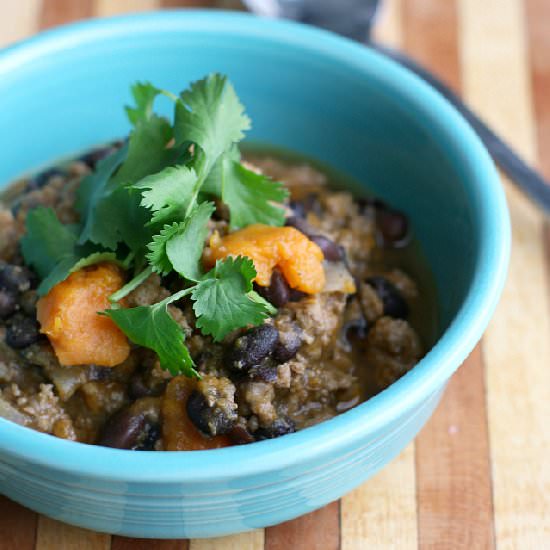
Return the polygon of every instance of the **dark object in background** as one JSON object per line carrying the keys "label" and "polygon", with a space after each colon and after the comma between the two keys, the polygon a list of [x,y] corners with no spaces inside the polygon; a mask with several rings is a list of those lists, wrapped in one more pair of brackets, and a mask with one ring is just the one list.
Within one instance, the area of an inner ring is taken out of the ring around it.
{"label": "dark object in background", "polygon": [[368,39],[375,16],[381,0],[242,0],[253,13],[266,16],[292,19],[323,28],[362,42]]}

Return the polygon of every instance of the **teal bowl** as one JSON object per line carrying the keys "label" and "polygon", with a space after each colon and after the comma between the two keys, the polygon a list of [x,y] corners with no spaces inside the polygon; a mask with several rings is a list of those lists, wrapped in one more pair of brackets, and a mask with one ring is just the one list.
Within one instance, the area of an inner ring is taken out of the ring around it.
{"label": "teal bowl", "polygon": [[415,436],[433,412],[448,380],[481,337],[500,295],[506,272],[510,245],[509,220],[504,197],[493,163],[473,131],[447,102],[418,78],[371,50],[331,34],[301,25],[224,12],[185,11],[154,13],[86,22],[47,32],[0,53],[0,152],[0,182],[4,185],[21,174],[124,134],[129,130],[121,106],[129,100],[129,85],[136,80],[147,80],[174,91],[212,71],[220,71],[230,77],[255,123],[249,137],[315,157],[367,184],[382,198],[408,213],[435,277],[439,299],[440,339],[413,370],[382,393],[341,416],[279,439],[212,451],[151,453],[123,451],[68,442],[0,420],[0,492],[28,507],[59,520],[100,531],[138,537],[200,537],[217,536],[275,524],[318,508],[358,486],[397,455]]}

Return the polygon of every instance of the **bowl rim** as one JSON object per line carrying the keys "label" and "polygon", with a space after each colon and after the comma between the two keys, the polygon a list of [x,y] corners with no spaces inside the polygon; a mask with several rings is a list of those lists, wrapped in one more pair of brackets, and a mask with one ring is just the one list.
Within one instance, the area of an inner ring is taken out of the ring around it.
{"label": "bowl rim", "polygon": [[366,70],[404,98],[447,138],[448,144],[462,161],[469,200],[479,228],[479,243],[474,274],[465,300],[448,327],[432,349],[410,372],[379,394],[346,413],[283,438],[221,449],[189,452],[131,452],[67,441],[0,419],[0,452],[3,458],[20,459],[77,475],[107,480],[147,483],[183,482],[193,484],[245,477],[304,464],[327,457],[337,449],[347,448],[373,433],[440,389],[478,342],[494,310],[505,282],[510,251],[510,221],[503,190],[493,163],[481,142],[469,125],[449,103],[427,84],[410,72],[371,49],[326,31],[293,22],[261,18],[245,13],[205,10],[164,10],[74,23],[45,32],[0,51],[0,77],[25,63],[39,62],[40,58],[95,42],[107,37],[187,30],[191,32],[214,31],[245,37],[256,36],[323,53],[328,62],[346,64],[353,70]]}

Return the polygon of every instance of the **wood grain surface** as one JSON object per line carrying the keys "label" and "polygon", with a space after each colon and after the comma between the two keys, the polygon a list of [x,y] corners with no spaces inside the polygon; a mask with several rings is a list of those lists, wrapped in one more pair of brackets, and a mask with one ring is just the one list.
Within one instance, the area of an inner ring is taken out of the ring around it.
{"label": "wood grain surface", "polygon": [[[513,249],[508,282],[494,318],[481,342],[451,381],[441,404],[418,438],[394,462],[343,499],[307,516],[273,527],[235,536],[206,540],[143,540],[98,534],[41,517],[0,496],[0,550],[108,550],[273,550],[446,549],[503,549],[536,550],[550,548],[550,364],[550,228],[541,214],[503,177],[510,207],[513,229]],[[550,177],[550,0],[386,0],[376,30],[376,39],[403,49],[442,77],[526,157]],[[97,16],[169,7],[210,6],[216,2],[202,0],[1,0],[0,5],[0,47],[61,23]],[[238,2],[224,1],[217,5],[234,5]]]}

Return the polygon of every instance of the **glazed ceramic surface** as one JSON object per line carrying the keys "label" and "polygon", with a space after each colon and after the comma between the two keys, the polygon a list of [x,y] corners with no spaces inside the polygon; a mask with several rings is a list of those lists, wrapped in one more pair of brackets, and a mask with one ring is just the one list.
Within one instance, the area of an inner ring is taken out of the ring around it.
{"label": "glazed ceramic surface", "polygon": [[369,185],[380,197],[408,213],[433,271],[439,296],[440,340],[412,371],[376,397],[335,419],[279,439],[220,450],[176,453],[130,452],[78,444],[38,433],[0,419],[0,491],[18,502],[57,519],[92,529],[138,537],[202,537],[220,535],[274,524],[318,508],[360,484],[400,452],[430,417],[450,376],[478,341],[493,311],[503,285],[509,253],[509,221],[501,187],[489,156],[468,126],[442,98],[408,72],[361,46],[313,28],[232,13],[183,11],[156,13],[88,22],[48,32],[0,53],[0,152],[0,181],[4,186],[13,178],[85,149],[125,134],[129,128],[121,106],[129,101],[129,84],[142,79],[175,91],[215,70],[229,75],[255,125],[248,137],[315,157]]}

